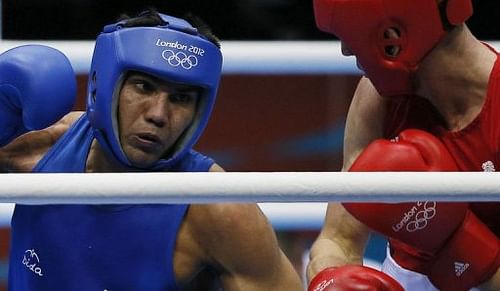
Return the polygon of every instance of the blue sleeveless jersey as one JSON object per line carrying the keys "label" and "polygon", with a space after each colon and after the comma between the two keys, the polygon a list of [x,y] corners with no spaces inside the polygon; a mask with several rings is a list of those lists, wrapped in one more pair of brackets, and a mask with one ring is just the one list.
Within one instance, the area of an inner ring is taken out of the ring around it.
{"label": "blue sleeveless jersey", "polygon": [[[147,204],[149,205],[44,205],[40,206],[16,205],[12,221],[12,233],[9,270],[9,290],[69,290],[74,291],[105,290],[110,291],[133,290],[178,290],[173,269],[173,254],[178,230],[189,205]],[[32,171],[37,172],[84,172],[88,152],[94,136],[85,114],[69,130],[50,150]],[[184,159],[168,171],[186,172],[207,171],[214,161],[192,150]]]}

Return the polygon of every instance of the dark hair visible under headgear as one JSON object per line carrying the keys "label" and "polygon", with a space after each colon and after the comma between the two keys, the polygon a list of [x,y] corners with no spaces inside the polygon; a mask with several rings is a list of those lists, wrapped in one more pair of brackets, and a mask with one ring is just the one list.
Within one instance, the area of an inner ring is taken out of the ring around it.
{"label": "dark hair visible under headgear", "polygon": [[[165,25],[165,21],[161,18],[158,11],[154,8],[149,8],[139,13],[136,17],[131,17],[123,13],[118,19],[118,21],[124,21],[123,27],[149,27]],[[195,15],[191,13],[187,13],[183,18],[196,28],[200,34],[213,43],[219,48],[221,47],[219,38],[215,35],[213,33],[210,27],[200,17]]]}

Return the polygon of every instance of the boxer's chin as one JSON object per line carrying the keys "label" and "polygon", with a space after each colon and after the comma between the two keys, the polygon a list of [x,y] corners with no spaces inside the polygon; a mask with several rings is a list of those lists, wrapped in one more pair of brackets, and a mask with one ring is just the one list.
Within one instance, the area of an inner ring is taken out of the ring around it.
{"label": "boxer's chin", "polygon": [[145,149],[138,147],[128,146],[124,146],[123,150],[128,160],[132,166],[140,168],[148,168],[161,158],[161,151],[149,151],[149,149]]}

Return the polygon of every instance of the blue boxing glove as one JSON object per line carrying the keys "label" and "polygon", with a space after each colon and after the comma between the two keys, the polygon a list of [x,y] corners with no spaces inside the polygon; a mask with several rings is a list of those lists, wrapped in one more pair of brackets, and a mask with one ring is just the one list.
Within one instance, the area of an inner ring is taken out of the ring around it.
{"label": "blue boxing glove", "polygon": [[46,128],[71,111],[75,100],[76,92],[76,77],[69,61],[64,54],[53,48],[40,45],[27,45],[14,48],[0,54],[0,147],[5,145],[18,136],[28,131]]}

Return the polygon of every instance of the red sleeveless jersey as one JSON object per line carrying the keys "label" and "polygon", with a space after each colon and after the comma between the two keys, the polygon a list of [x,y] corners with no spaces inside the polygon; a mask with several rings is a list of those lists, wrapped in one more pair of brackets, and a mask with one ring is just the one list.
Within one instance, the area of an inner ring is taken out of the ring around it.
{"label": "red sleeveless jersey", "polygon": [[[441,139],[455,159],[460,171],[495,171],[498,166],[500,171],[500,58],[497,58],[489,80],[487,95],[480,113],[470,124],[460,131],[450,132],[444,127],[444,123],[436,109],[427,100],[418,97],[393,99],[389,102],[385,123],[385,138],[392,138],[404,129],[409,128],[418,128],[432,132]],[[477,202],[471,204],[472,210],[496,235],[500,237],[500,202]]]}

